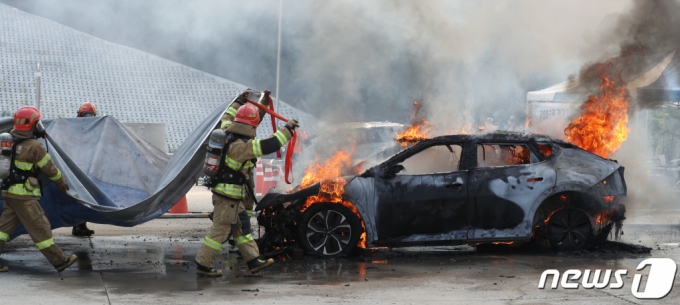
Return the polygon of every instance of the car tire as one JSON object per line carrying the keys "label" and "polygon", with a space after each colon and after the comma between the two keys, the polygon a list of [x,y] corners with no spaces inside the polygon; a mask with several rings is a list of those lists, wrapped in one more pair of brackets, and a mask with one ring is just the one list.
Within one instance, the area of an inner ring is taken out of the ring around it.
{"label": "car tire", "polygon": [[300,220],[298,223],[298,239],[300,244],[307,253],[316,255],[325,258],[329,258],[345,256],[353,252],[356,248],[363,232],[361,221],[351,210],[339,204],[325,203],[318,203],[311,206],[301,214]]}
{"label": "car tire", "polygon": [[583,210],[570,207],[568,208],[562,208],[554,212],[550,217],[547,224],[547,228],[548,240],[552,249],[558,252],[566,252],[582,250],[588,247],[593,237],[593,232],[591,219]]}

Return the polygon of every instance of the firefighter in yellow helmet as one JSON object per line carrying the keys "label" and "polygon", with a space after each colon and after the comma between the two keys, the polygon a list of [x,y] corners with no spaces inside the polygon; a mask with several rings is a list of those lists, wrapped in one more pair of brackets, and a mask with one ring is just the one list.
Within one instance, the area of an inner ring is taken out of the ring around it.
{"label": "firefighter in yellow helmet", "polygon": [[[14,128],[9,132],[14,139],[12,147],[12,161],[9,176],[2,181],[2,195],[4,199],[4,209],[0,217],[0,254],[4,249],[5,245],[19,224],[23,224],[26,230],[38,248],[54,267],[60,272],[74,263],[77,257],[73,254],[68,258],[54,242],[52,237],[51,226],[38,201],[41,196],[41,186],[37,176],[41,172],[55,183],[60,192],[67,192],[69,188],[61,172],[52,162],[50,156],[36,138],[47,137],[40,119],[41,115],[35,107],[21,107],[14,115]],[[7,271],[7,266],[0,266],[0,271]]]}
{"label": "firefighter in yellow helmet", "polygon": [[[222,276],[222,270],[216,270],[212,267],[222,248],[222,244],[231,232],[235,242],[251,273],[257,272],[272,265],[274,261],[260,256],[258,248],[250,233],[250,216],[252,212],[252,187],[252,171],[259,157],[276,152],[291,139],[293,130],[300,125],[296,120],[291,120],[283,127],[267,139],[255,139],[256,129],[264,115],[253,105],[246,103],[247,93],[243,93],[226,112],[223,118],[222,127],[227,134],[227,143],[225,147],[224,162],[221,166],[221,170],[212,186],[214,211],[213,224],[205,238],[196,258],[198,276],[217,277]],[[269,92],[265,92],[264,104],[269,102]],[[250,205],[246,210],[246,203]]]}

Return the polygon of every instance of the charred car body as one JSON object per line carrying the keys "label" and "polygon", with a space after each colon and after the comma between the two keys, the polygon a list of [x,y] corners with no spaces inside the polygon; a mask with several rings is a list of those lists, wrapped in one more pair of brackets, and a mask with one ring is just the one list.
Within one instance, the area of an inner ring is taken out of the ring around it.
{"label": "charred car body", "polygon": [[618,233],[626,210],[618,201],[627,194],[623,169],[616,161],[602,158],[563,141],[548,136],[519,133],[499,133],[443,136],[421,141],[357,176],[346,177],[341,203],[321,202],[308,205],[308,198],[318,195],[324,181],[290,194],[269,193],[258,204],[258,221],[266,232],[259,241],[264,253],[277,254],[289,247],[299,245],[309,254],[330,257],[350,254],[358,245],[397,247],[401,246],[506,242],[546,241],[556,251],[579,250],[606,239],[614,226]]}

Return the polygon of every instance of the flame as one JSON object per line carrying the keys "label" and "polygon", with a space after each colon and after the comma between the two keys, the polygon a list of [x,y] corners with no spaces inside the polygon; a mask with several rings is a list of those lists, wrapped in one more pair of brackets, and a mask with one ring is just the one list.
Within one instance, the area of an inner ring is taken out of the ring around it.
{"label": "flame", "polygon": [[492,244],[497,245],[511,245],[515,243],[513,242],[492,242]]}
{"label": "flame", "polygon": [[302,189],[309,187],[315,183],[320,182],[320,190],[318,195],[309,197],[303,209],[316,202],[324,202],[341,203],[344,192],[344,186],[347,182],[342,176],[344,170],[352,168],[352,161],[353,153],[349,153],[342,151],[338,151],[327,159],[322,162],[317,158],[311,166],[306,169],[300,185]]}
{"label": "flame", "polygon": [[596,223],[599,224],[606,223],[610,220],[612,215],[613,215],[613,211],[601,211],[596,218]]}
{"label": "flame", "polygon": [[531,123],[531,119],[528,119],[526,122],[524,127],[525,129],[529,129]]}
{"label": "flame", "polygon": [[547,224],[552,216],[559,210],[557,209],[555,210],[554,210],[545,218],[544,223]]}
{"label": "flame", "polygon": [[553,154],[552,153],[553,151],[551,146],[550,145],[542,144],[538,144],[538,146],[539,150],[543,153],[545,157],[548,157]]}
{"label": "flame", "polygon": [[338,151],[329,158],[321,162],[319,158],[315,159],[314,164],[307,168],[299,188],[304,189],[318,182],[320,183],[320,189],[318,194],[307,198],[300,211],[303,212],[313,204],[318,203],[331,203],[340,204],[346,207],[359,217],[363,228],[363,232],[360,238],[359,246],[365,248],[366,246],[366,231],[364,223],[360,213],[353,204],[347,201],[343,200],[342,196],[344,193],[344,187],[347,182],[342,176],[344,172],[361,170],[353,167],[352,162],[353,152],[349,153],[342,151]]}
{"label": "flame", "polygon": [[581,107],[582,115],[570,123],[565,130],[567,140],[583,149],[602,157],[607,158],[619,149],[622,143],[627,138],[628,128],[626,127],[628,120],[629,94],[621,77],[610,77],[607,73],[613,63],[605,63],[597,66],[596,68],[601,77],[598,94],[589,96],[587,101]]}
{"label": "flame", "polygon": [[467,130],[466,130],[468,126],[467,125],[463,125],[463,126],[460,133],[463,134],[469,134]]}
{"label": "flame", "polygon": [[396,134],[396,139],[398,143],[402,146],[408,146],[411,142],[416,142],[431,138],[429,133],[433,126],[425,119],[421,117],[418,117],[421,106],[420,102],[414,101],[414,107],[413,111],[411,115],[411,123],[406,129],[401,132]]}

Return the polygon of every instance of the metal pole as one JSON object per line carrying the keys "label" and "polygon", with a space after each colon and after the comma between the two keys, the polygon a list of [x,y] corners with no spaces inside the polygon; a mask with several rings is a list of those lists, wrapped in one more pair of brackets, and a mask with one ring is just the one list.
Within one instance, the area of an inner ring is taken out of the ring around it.
{"label": "metal pole", "polygon": [[40,103],[41,83],[41,78],[40,63],[38,63],[37,66],[37,72],[35,73],[36,81],[36,100],[35,105],[38,110],[40,110]]}
{"label": "metal pole", "polygon": [[280,0],[279,7],[278,33],[278,39],[277,56],[276,79],[276,83],[275,94],[277,105],[280,100],[279,97],[279,90],[280,68],[281,46],[281,38],[282,16],[282,4],[283,0]]}

